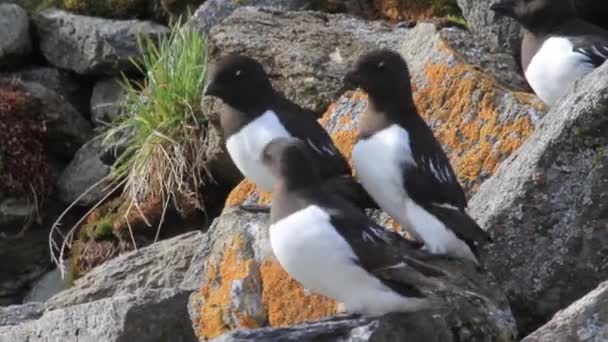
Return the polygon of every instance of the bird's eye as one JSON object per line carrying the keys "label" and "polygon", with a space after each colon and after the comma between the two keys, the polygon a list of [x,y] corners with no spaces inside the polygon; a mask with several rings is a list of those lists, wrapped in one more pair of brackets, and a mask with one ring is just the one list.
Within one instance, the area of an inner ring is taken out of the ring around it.
{"label": "bird's eye", "polygon": [[240,77],[242,73],[242,72],[240,69],[236,71],[234,75],[236,79],[237,78]]}
{"label": "bird's eye", "polygon": [[383,70],[385,65],[384,61],[380,61],[377,65],[377,69],[379,70]]}

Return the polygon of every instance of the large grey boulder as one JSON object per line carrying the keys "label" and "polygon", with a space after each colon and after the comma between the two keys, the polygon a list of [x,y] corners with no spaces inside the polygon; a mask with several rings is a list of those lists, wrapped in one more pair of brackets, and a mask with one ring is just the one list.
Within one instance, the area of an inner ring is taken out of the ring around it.
{"label": "large grey boulder", "polygon": [[104,298],[133,293],[139,290],[181,287],[182,283],[186,277],[199,280],[191,281],[184,288],[192,291],[199,286],[203,271],[202,262],[193,265],[192,261],[206,240],[204,235],[197,231],[188,233],[150,245],[144,248],[121,255],[92,270],[77,280],[73,286],[51,298],[47,303],[47,307],[52,309],[90,302]]}
{"label": "large grey boulder", "polygon": [[63,171],[59,177],[57,185],[60,199],[66,203],[75,203],[82,206],[89,206],[93,205],[99,201],[110,192],[113,186],[112,180],[106,177],[110,174],[111,167],[103,163],[100,159],[104,152],[100,139],[98,138],[83,145],[76,153],[74,157]]}
{"label": "large grey boulder", "polygon": [[98,81],[94,86],[90,102],[91,120],[95,126],[102,126],[112,122],[120,115],[122,110],[121,106],[124,105],[127,93],[119,81],[119,78],[109,78]]}
{"label": "large grey boulder", "polygon": [[4,67],[22,63],[31,51],[32,46],[29,29],[29,19],[25,10],[15,4],[0,4],[0,67]]}
{"label": "large grey boulder", "polygon": [[529,333],[548,320],[553,314],[587,293],[608,278],[606,259],[608,252],[608,215],[608,156],[608,65],[605,65],[575,84],[569,96],[564,97],[541,121],[537,129],[517,153],[503,163],[496,175],[485,182],[470,203],[471,212],[481,226],[487,228],[495,238],[495,243],[487,248],[482,256],[487,268],[495,273],[508,295],[521,332]]}
{"label": "large grey boulder", "polygon": [[234,12],[238,8],[244,6],[266,7],[275,9],[288,11],[295,10],[301,10],[310,7],[311,0],[252,0],[236,1],[214,0],[208,0],[203,3],[193,15],[190,23],[196,27],[199,32],[206,35],[212,27],[220,23]]}
{"label": "large grey boulder", "polygon": [[557,313],[551,320],[536,331],[522,340],[522,342],[541,342],[545,341],[560,342],[593,342],[608,341],[608,282],[604,282],[594,290],[565,309]]}
{"label": "large grey boulder", "polygon": [[186,307],[189,292],[181,289],[156,289],[137,291],[133,294],[121,295],[85,304],[77,305],[45,312],[41,317],[35,320],[28,320],[19,324],[0,327],[0,342],[29,341],[62,341],[66,342],[87,341],[111,342],[128,341],[163,341],[189,342],[194,341],[194,335],[187,316]]}
{"label": "large grey boulder", "polygon": [[148,21],[126,20],[112,20],[72,14],[61,10],[49,9],[41,12],[34,17],[34,24],[40,39],[40,49],[49,62],[57,67],[74,71],[79,74],[96,75],[116,75],[123,71],[133,71],[135,68],[130,59],[142,56],[137,45],[137,34],[154,37],[168,33],[168,28]]}
{"label": "large grey boulder", "polygon": [[93,133],[91,124],[64,98],[60,95],[36,82],[25,82],[17,81],[13,83],[18,87],[30,93],[33,98],[40,101],[41,105],[39,111],[39,120],[43,121],[46,129],[47,149],[60,158],[68,159],[72,157],[79,147],[89,140]]}
{"label": "large grey boulder", "polygon": [[86,115],[89,111],[89,101],[91,90],[90,82],[77,77],[68,71],[50,67],[40,66],[29,66],[15,72],[8,74],[8,78],[15,78],[25,82],[29,82],[38,83],[61,96],[76,108],[81,113]]}
{"label": "large grey boulder", "polygon": [[21,305],[0,306],[0,327],[4,326],[15,325],[27,321],[37,319],[43,315],[44,309],[44,304],[38,302],[32,303]]}
{"label": "large grey boulder", "polygon": [[483,40],[490,50],[497,50],[514,54],[519,49],[521,30],[519,25],[512,19],[499,16],[490,10],[490,6],[498,0],[457,0],[469,27],[479,39]]}
{"label": "large grey boulder", "polygon": [[[333,300],[308,292],[285,272],[273,256],[268,235],[269,219],[268,214],[250,214],[237,210],[229,210],[216,220],[207,233],[209,242],[201,247],[200,255],[204,258],[204,280],[199,291],[192,293],[189,304],[189,313],[200,340],[216,337],[227,330],[236,328],[277,327],[289,326],[335,314],[336,304]],[[431,311],[402,316],[388,323],[379,335],[386,334],[391,327],[399,332],[395,337],[403,337],[406,331],[419,333],[419,340],[412,337],[412,341],[468,341],[513,341],[516,333],[513,318],[498,285],[486,274],[480,274],[471,265],[467,266],[453,260],[445,260],[438,258],[431,263],[447,273],[440,289],[430,290],[429,295],[437,299],[437,308]],[[230,336],[225,340],[254,339],[268,341],[282,341],[298,335],[283,334],[283,330],[242,332]],[[320,337],[326,334],[326,341],[338,341],[337,335],[331,335],[331,325],[320,323],[311,334],[301,334],[311,340],[314,336]],[[381,320],[371,323],[375,320],[347,322],[345,330],[355,330],[356,326],[371,325],[368,331],[375,331],[374,325],[389,321]],[[293,328],[303,333],[307,328]]]}

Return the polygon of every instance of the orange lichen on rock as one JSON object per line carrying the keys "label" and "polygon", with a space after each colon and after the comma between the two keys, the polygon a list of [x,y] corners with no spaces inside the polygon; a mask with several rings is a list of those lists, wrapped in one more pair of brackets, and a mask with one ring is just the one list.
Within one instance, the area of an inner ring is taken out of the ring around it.
{"label": "orange lichen on rock", "polygon": [[512,119],[500,120],[495,103],[499,87],[493,79],[476,70],[473,66],[461,63],[455,65],[437,64],[429,62],[425,68],[426,84],[418,85],[415,95],[415,101],[422,115],[429,124],[438,138],[446,147],[459,176],[467,188],[475,190],[481,175],[490,175],[494,173],[500,162],[521,145],[533,131],[533,127],[530,116],[522,116]]}
{"label": "orange lichen on rock", "polygon": [[407,20],[425,20],[441,14],[433,6],[432,2],[428,0],[374,0],[373,3],[374,7],[379,13],[383,17],[390,20],[400,21]]}
{"label": "orange lichen on rock", "polygon": [[[227,244],[221,261],[217,263],[209,262],[204,284],[200,291],[200,295],[204,298],[204,303],[199,310],[201,319],[198,326],[197,336],[204,338],[213,338],[231,329],[224,321],[224,317],[228,315],[227,310],[231,302],[231,288],[233,281],[243,279],[249,275],[254,264],[254,259],[243,259],[239,252],[243,249],[244,243],[241,236],[236,236]],[[239,317],[244,326],[250,328],[257,327],[255,320],[244,317]]]}
{"label": "orange lichen on rock", "polygon": [[225,203],[225,207],[229,208],[238,206],[246,201],[252,194],[257,193],[259,194],[258,204],[263,205],[270,204],[271,200],[271,193],[259,191],[255,184],[246,179],[245,179],[234,188],[230,193]]}
{"label": "orange lichen on rock", "polygon": [[261,265],[260,270],[263,286],[263,301],[267,308],[269,322],[272,327],[282,327],[289,326],[307,321],[311,321],[330,316],[336,313],[337,304],[334,300],[315,294],[306,294],[301,284],[296,281],[287,274],[277,261],[271,260],[267,260]]}

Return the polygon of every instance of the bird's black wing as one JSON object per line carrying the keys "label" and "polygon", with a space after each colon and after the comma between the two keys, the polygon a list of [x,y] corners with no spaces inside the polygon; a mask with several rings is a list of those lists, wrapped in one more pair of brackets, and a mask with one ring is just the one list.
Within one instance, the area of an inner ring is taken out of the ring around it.
{"label": "bird's black wing", "polygon": [[465,212],[466,200],[464,192],[455,174],[447,157],[427,126],[419,127],[416,131],[418,136],[411,136],[411,145],[413,160],[404,160],[403,165],[403,182],[408,195],[414,202],[432,214],[440,220],[471,248],[475,254],[479,244],[491,241],[489,235]]}
{"label": "bird's black wing", "polygon": [[608,58],[608,39],[602,39],[598,36],[597,39],[593,39],[590,37],[586,37],[586,39],[582,39],[583,37],[580,39],[574,39],[573,44],[574,42],[573,49],[574,51],[584,56],[586,62],[596,68],[602,65]]}
{"label": "bird's black wing", "polygon": [[296,104],[280,96],[273,109],[282,114],[277,116],[281,122],[291,134],[305,142],[309,145],[311,149],[319,159],[319,163],[322,178],[326,179],[347,174],[351,175],[351,169],[346,159],[336,147],[329,135],[319,123],[316,119],[316,113],[303,108]]}
{"label": "bird's black wing", "polygon": [[[344,204],[336,208],[336,204],[341,202],[333,197],[331,205],[334,209],[325,209],[330,215],[331,223],[342,237],[348,242],[355,256],[353,260],[367,271],[373,274],[387,286],[406,297],[423,297],[420,287],[432,282],[428,279],[446,276],[444,272],[433,266],[424,263],[421,259],[429,255],[420,249],[420,244],[406,239],[400,235],[374,223],[348,204]],[[395,274],[399,274],[399,282],[395,279]]]}
{"label": "bird's black wing", "polygon": [[581,20],[577,20],[564,27],[560,33],[568,37],[568,39],[573,45],[573,51],[582,55],[585,62],[593,68],[596,68],[602,65],[608,58],[608,31],[587,22]]}

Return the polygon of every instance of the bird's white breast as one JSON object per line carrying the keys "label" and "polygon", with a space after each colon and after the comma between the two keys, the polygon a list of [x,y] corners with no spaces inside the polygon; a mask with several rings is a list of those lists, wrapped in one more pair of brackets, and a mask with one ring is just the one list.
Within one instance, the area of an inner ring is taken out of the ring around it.
{"label": "bird's white breast", "polygon": [[382,209],[399,221],[404,217],[408,198],[404,186],[402,166],[406,163],[415,164],[412,154],[409,135],[407,131],[398,125],[392,125],[366,139],[358,141],[353,148],[352,158],[356,174],[365,189],[374,199]]}
{"label": "bird's white breast", "polygon": [[226,144],[228,152],[237,167],[245,177],[250,179],[260,188],[265,191],[273,191],[274,178],[269,170],[262,162],[262,153],[267,144],[273,140],[280,137],[292,137],[280,122],[277,116],[274,112],[269,110],[249,123],[236,133],[232,135],[227,139]]}
{"label": "bird's white breast", "polygon": [[[295,213],[277,222],[270,227],[270,238],[273,251],[279,262],[286,271],[306,288],[344,303],[349,311],[371,314],[380,314],[393,311],[405,311],[420,303],[415,299],[406,298],[394,292],[380,281],[357,264],[357,257],[348,243],[332,226],[329,215],[319,207],[312,205],[305,209]],[[373,249],[368,251],[373,254]]]}
{"label": "bird's white breast", "polygon": [[540,97],[543,102],[550,106],[554,105],[560,97],[570,90],[574,82],[593,70],[593,66],[585,61],[586,57],[583,55],[574,51],[572,43],[567,38],[557,37],[551,37],[545,41],[541,47],[531,60],[525,71],[526,78],[536,94]]}

